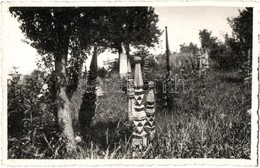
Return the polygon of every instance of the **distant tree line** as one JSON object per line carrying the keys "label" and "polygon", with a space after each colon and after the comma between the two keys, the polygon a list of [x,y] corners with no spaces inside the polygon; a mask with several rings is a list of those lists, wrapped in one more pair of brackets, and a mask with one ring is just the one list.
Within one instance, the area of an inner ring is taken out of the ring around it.
{"label": "distant tree line", "polygon": [[[231,27],[233,31],[232,36],[230,36],[227,34],[224,35],[224,42],[219,42],[218,38],[213,36],[211,31],[204,29],[199,31],[199,37],[201,44],[201,49],[198,48],[197,45],[191,42],[188,45],[184,43],[180,45],[180,53],[188,53],[196,55],[200,49],[203,53],[206,49],[208,50],[212,65],[213,68],[219,70],[237,70],[246,71],[246,69],[251,70],[252,50],[253,15],[253,8],[245,8],[244,10],[240,11],[238,16],[233,18],[227,18],[228,23]],[[249,64],[246,63],[249,62]]]}
{"label": "distant tree line", "polygon": [[226,33],[224,39],[224,43],[219,43],[217,38],[212,36],[212,32],[205,29],[204,30],[200,30],[199,35],[201,43],[201,47],[205,49],[209,49],[210,53],[210,57],[215,63],[214,68],[222,70],[240,70],[244,71],[246,69],[251,69],[251,64],[245,67],[244,65],[247,61],[251,62],[252,56],[252,48],[253,16],[253,8],[245,8],[244,10],[240,11],[238,16],[233,18],[226,18],[233,31],[233,35],[230,37]]}

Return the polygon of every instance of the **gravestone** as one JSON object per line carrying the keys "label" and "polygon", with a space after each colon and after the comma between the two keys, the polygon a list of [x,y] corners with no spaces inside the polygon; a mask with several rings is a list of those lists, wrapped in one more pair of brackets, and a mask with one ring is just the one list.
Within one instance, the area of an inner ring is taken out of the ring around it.
{"label": "gravestone", "polygon": [[125,53],[121,53],[120,55],[119,66],[119,73],[121,78],[127,77],[127,55]]}

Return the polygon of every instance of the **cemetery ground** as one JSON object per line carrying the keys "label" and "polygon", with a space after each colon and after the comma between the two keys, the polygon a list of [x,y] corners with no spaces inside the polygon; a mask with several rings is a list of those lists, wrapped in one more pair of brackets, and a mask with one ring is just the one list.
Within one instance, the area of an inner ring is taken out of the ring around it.
{"label": "cemetery ground", "polygon": [[[37,67],[31,74],[21,75],[16,68],[9,74],[7,82],[7,123],[8,159],[15,159],[125,159],[134,158],[132,148],[136,144],[143,146],[139,138],[144,136],[146,131],[141,130],[146,118],[142,102],[146,105],[147,113],[151,110],[149,123],[146,128],[153,128],[153,95],[151,90],[146,102],[146,94],[142,94],[143,81],[163,80],[169,86],[176,73],[182,78],[174,81],[175,85],[180,81],[175,93],[163,93],[164,87],[160,84],[156,85],[157,92],[155,96],[155,127],[156,136],[146,149],[137,157],[142,159],[167,158],[240,158],[250,159],[251,139],[251,89],[250,74],[252,65],[253,7],[248,7],[240,11],[238,17],[224,16],[232,30],[232,38],[227,33],[222,34],[225,39],[223,43],[207,29],[199,30],[200,49],[190,41],[190,45],[181,44],[179,53],[175,52],[171,54],[168,44],[168,35],[166,26],[166,52],[157,56],[150,54],[148,48],[160,43],[160,37],[163,32],[157,25],[160,19],[154,7],[129,7],[93,8],[89,7],[53,8],[36,8],[10,7],[9,12],[20,22],[19,26],[26,40],[21,40],[35,48],[41,57],[36,63]],[[94,85],[95,79],[120,81],[118,70],[121,75],[126,73],[130,79],[130,66],[134,74],[135,100],[134,109],[135,132],[132,122],[128,121],[128,107],[134,104],[128,103],[127,90],[127,80],[122,80],[123,92],[117,92],[109,87],[103,95],[101,91],[87,93],[86,85]],[[103,68],[98,69],[97,57],[101,51],[106,49],[119,52],[119,62],[109,63],[110,71]],[[84,62],[88,59],[88,54],[93,56],[88,70],[83,71]],[[130,50],[131,46],[139,51],[131,55]],[[135,143],[131,144],[131,139],[136,139]],[[129,60],[122,64],[124,58]],[[131,64],[135,64],[134,72]],[[205,69],[206,74],[202,73]]]}
{"label": "cemetery ground", "polygon": [[[160,95],[156,94],[155,130],[157,135],[150,148],[143,154],[142,158],[165,158],[169,159],[176,158],[241,158],[250,159],[251,125],[250,126],[251,117],[249,111],[251,104],[251,85],[243,82],[237,72],[223,72],[211,70],[204,80],[204,87],[201,87],[201,80],[193,77],[188,78],[185,83],[185,92],[176,93],[172,95],[174,104],[172,110],[162,105]],[[127,120],[127,95],[124,93],[108,93],[99,99],[99,103],[97,107],[97,113],[93,119],[93,123],[86,136],[85,141],[82,140],[77,132],[77,124],[74,124],[77,144],[75,152],[66,152],[62,139],[59,139],[58,132],[51,127],[45,126],[44,130],[38,126],[29,132],[30,137],[8,137],[8,158],[14,158],[59,159],[71,158],[76,159],[125,159],[132,158],[131,154],[131,135],[133,126]],[[79,89],[75,92],[71,102],[71,109],[75,111],[79,110],[83,92]],[[75,114],[73,118],[78,118]]]}

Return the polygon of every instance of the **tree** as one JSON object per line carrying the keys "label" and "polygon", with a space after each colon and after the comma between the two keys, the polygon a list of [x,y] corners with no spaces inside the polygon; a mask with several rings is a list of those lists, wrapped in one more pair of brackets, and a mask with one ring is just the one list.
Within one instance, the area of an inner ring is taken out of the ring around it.
{"label": "tree", "polygon": [[214,63],[213,67],[217,68],[221,68],[219,67],[222,66],[221,60],[223,52],[225,52],[222,50],[226,47],[223,48],[223,45],[221,43],[217,42],[217,37],[213,37],[212,34],[212,32],[207,30],[208,29],[202,29],[204,30],[199,30],[199,36],[201,43],[201,47],[203,50],[207,49],[209,56],[213,62]]}
{"label": "tree", "polygon": [[67,90],[67,94],[70,101],[72,97],[74,92],[77,90],[80,77],[82,73],[83,64],[87,58],[87,54],[84,52],[84,48],[79,44],[83,44],[79,41],[79,37],[75,37],[71,43],[72,46],[70,50],[69,51],[70,58],[68,60],[66,69],[68,81]]}
{"label": "tree", "polygon": [[181,45],[180,46],[180,52],[185,53],[189,53],[196,54],[198,52],[198,48],[196,44],[193,44],[191,41],[189,45],[186,45],[185,43]]}
{"label": "tree", "polygon": [[223,64],[226,64],[226,67],[223,68],[228,69],[236,69],[236,70],[241,68],[242,63],[245,61],[245,57],[241,57],[242,53],[240,49],[240,43],[235,39],[226,35],[225,38],[225,44],[224,42],[225,47],[225,51],[224,56],[221,57],[226,59],[223,59]]}
{"label": "tree", "polygon": [[159,22],[158,15],[154,12],[154,8],[150,7],[113,7],[104,9],[106,14],[104,21],[104,28],[108,31],[102,36],[107,40],[107,44],[110,48],[118,50],[119,56],[122,51],[122,44],[125,48],[126,52],[129,58],[130,45],[134,47],[139,48],[143,46],[152,47],[159,42],[159,38],[162,33],[157,26],[158,20]]}
{"label": "tree", "polygon": [[202,29],[204,30],[199,30],[199,36],[201,43],[201,48],[212,48],[215,44],[216,46],[216,42],[217,38],[212,36],[212,32],[207,30],[208,29]]}
{"label": "tree", "polygon": [[[72,41],[75,41],[76,37],[80,37],[78,33],[80,25],[80,20],[84,18],[89,20],[89,22],[83,22],[86,23],[92,23],[89,16],[87,17],[83,17],[92,12],[83,8],[53,8],[33,7],[29,8],[25,7],[11,7],[10,11],[18,20],[21,24],[20,28],[30,42],[33,47],[37,49],[37,50],[40,55],[44,55],[48,54],[52,56],[54,61],[55,77],[55,100],[57,112],[58,122],[63,135],[68,141],[67,145],[72,147],[75,145],[73,127],[72,129],[71,112],[69,106],[69,101],[66,90],[67,84],[67,76],[66,69],[68,59],[68,55],[69,49],[73,49]],[[83,25],[90,29],[94,27],[88,25]],[[90,36],[85,37],[86,38],[91,39]],[[85,44],[87,43],[87,40],[84,40]],[[88,42],[92,42],[90,39]]]}
{"label": "tree", "polygon": [[[98,12],[93,16],[96,18],[94,23],[96,28],[94,32],[90,31],[85,31],[83,28],[81,31],[82,36],[87,33],[93,33],[95,38],[93,42],[96,44],[93,53],[93,58],[97,56],[97,50],[110,48],[108,49],[116,50],[119,54],[119,58],[124,46],[129,59],[130,45],[131,45],[137,48],[138,47],[146,46],[151,47],[158,42],[158,38],[161,33],[156,25],[158,21],[158,15],[154,14],[154,9],[150,7],[108,7],[106,8],[99,8]],[[95,114],[96,107],[95,102],[96,98],[94,86],[93,90],[85,93],[83,97],[82,102],[79,113],[80,117],[80,125],[82,134],[85,135],[86,134],[91,123],[90,123]],[[90,68],[90,73],[88,81],[89,86],[94,84],[97,75],[96,70],[98,68]],[[120,64],[119,66],[113,66],[119,70]],[[97,18],[97,16],[101,16]]]}
{"label": "tree", "polygon": [[69,105],[69,101],[78,84],[78,75],[80,74],[83,62],[86,58],[86,52],[91,54],[91,48],[95,47],[96,53],[108,48],[116,48],[119,52],[122,44],[138,46],[142,45],[153,46],[154,43],[158,42],[158,38],[161,33],[156,26],[159,17],[154,13],[154,9],[150,7],[132,7],[128,8],[122,7],[118,8],[114,7],[110,8],[88,8],[66,7],[67,8],[52,7],[48,8],[44,7],[11,7],[10,11],[18,20],[21,24],[20,28],[26,37],[31,46],[37,49],[38,53],[44,57],[42,58],[48,61],[54,61],[55,81],[55,99],[57,111],[58,122],[64,136],[68,141],[68,145],[74,146],[74,136]]}
{"label": "tree", "polygon": [[229,45],[232,49],[233,52],[237,54],[238,61],[238,65],[246,77],[248,73],[249,74],[250,74],[252,66],[252,48],[253,18],[253,9],[252,7],[248,7],[241,11],[239,9],[239,14],[237,17],[231,18],[227,18],[228,22],[231,27],[233,31],[234,36],[233,39],[229,39]]}
{"label": "tree", "polygon": [[235,37],[235,39],[239,42],[241,46],[241,50],[244,56],[247,56],[248,50],[252,50],[252,44],[253,20],[253,9],[252,7],[248,7],[241,11],[239,9],[239,14],[237,17],[231,18],[227,18],[228,22],[232,29],[234,33]]}
{"label": "tree", "polygon": [[[217,38],[212,36],[212,32],[205,29],[199,31],[199,34],[202,48],[206,48],[210,50],[209,54],[211,59],[215,61],[218,69],[226,70],[237,69],[244,71],[245,68],[251,70],[251,60],[252,54],[249,54],[252,49],[252,32],[253,8],[245,8],[244,10],[240,11],[238,16],[233,18],[226,18],[229,24],[233,30],[233,37],[229,37],[226,33],[224,43],[218,43]],[[244,63],[249,67],[243,67]],[[248,63],[245,62],[250,62]]]}

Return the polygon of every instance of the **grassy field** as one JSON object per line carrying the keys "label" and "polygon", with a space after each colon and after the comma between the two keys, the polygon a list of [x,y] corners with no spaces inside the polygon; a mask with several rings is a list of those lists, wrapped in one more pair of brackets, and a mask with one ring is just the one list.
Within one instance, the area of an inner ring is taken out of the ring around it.
{"label": "grassy field", "polygon": [[[184,92],[175,93],[171,96],[174,98],[174,108],[169,110],[163,106],[159,100],[160,95],[156,95],[157,101],[155,121],[157,135],[153,143],[153,147],[142,156],[142,158],[243,158],[250,159],[251,125],[251,115],[247,112],[250,108],[251,100],[251,94],[250,85],[245,85],[239,76],[237,72],[213,72],[208,74],[204,80],[204,85],[196,78],[190,78],[185,81]],[[33,146],[30,142],[27,152],[21,150],[18,156],[19,145],[23,149],[23,144],[15,144],[18,148],[9,147],[8,158],[50,158],[57,159],[61,158],[90,159],[113,159],[132,158],[131,153],[131,135],[133,126],[127,120],[127,98],[125,93],[108,93],[99,98],[96,116],[94,117],[92,125],[87,136],[87,142],[80,141],[80,137],[77,134],[77,129],[75,129],[78,141],[77,146],[77,150],[73,152],[66,152],[63,141],[59,139],[55,132],[46,136],[42,133],[35,142]],[[72,109],[77,112],[82,96],[80,92],[75,92],[76,98],[72,98]],[[35,151],[38,152],[36,156]]]}
{"label": "grassy field", "polygon": [[[250,108],[251,100],[251,96],[250,86],[244,84],[237,73],[233,72],[210,72],[204,81],[204,87],[201,88],[197,83],[190,83],[191,81],[185,84],[185,93],[175,93],[174,109],[170,111],[166,108],[157,105],[156,116],[156,130],[157,136],[153,143],[153,148],[141,158],[243,158],[250,159],[250,139],[251,129],[250,124],[251,116],[247,112]],[[131,150],[130,146],[132,125],[126,121],[126,96],[123,94],[115,94],[104,98],[100,102],[99,111],[95,119],[95,124],[90,130],[89,142],[85,143],[79,144],[79,152],[68,157],[76,158],[91,158],[95,159],[102,158],[131,158]]]}

